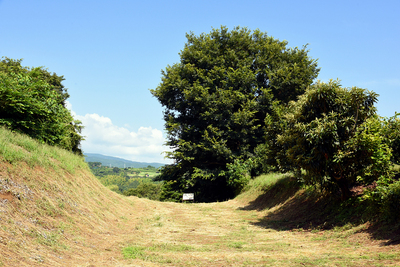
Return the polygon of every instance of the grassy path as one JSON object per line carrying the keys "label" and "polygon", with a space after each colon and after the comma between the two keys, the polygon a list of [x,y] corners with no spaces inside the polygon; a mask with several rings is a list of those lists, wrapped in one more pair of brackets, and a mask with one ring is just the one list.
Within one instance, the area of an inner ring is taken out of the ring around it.
{"label": "grassy path", "polygon": [[359,231],[363,226],[356,228],[324,231],[280,230],[259,226],[259,220],[265,220],[266,212],[240,209],[244,206],[237,200],[220,203],[197,204],[160,203],[134,198],[135,206],[146,206],[142,218],[128,230],[129,235],[120,245],[125,257],[118,265],[123,266],[396,266],[400,265],[400,252],[396,246],[381,246],[380,242],[371,241],[367,234]]}

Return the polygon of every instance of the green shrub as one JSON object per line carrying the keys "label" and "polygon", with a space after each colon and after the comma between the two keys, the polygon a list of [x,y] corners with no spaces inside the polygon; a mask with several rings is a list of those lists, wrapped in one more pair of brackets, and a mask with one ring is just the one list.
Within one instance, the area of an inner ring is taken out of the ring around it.
{"label": "green shrub", "polygon": [[69,96],[61,83],[64,78],[55,74],[51,74],[46,70],[41,67],[37,68],[29,68],[21,66],[21,60],[6,59],[0,61],[0,124],[13,131],[25,134],[37,140],[42,143],[46,143],[53,146],[58,146],[81,155],[80,143],[83,138],[80,134],[82,129],[79,121],[74,120],[70,112],[65,106],[65,101]]}
{"label": "green shrub", "polygon": [[387,190],[382,202],[382,211],[384,218],[385,218],[390,221],[396,221],[399,219],[400,215],[400,183],[398,180],[397,182],[392,184],[388,186]]}
{"label": "green shrub", "polygon": [[371,209],[378,213],[380,219],[390,222],[397,222],[400,218],[400,180],[388,185],[384,184],[378,185],[376,189],[372,191],[367,192],[362,198],[369,200],[370,208]]}
{"label": "green shrub", "polygon": [[391,149],[382,131],[382,121],[376,115],[374,104],[377,100],[377,94],[361,88],[342,88],[338,81],[332,81],[328,83],[318,82],[310,87],[297,101],[291,103],[291,112],[286,115],[288,126],[278,137],[278,141],[284,148],[286,156],[292,167],[296,169],[299,174],[302,169],[307,173],[303,176],[305,184],[317,186],[333,192],[340,188],[343,200],[351,197],[350,187],[358,183],[367,185],[375,181],[388,182],[391,178],[390,169]]}
{"label": "green shrub", "polygon": [[237,196],[248,183],[250,179],[250,176],[249,172],[252,161],[249,159],[245,162],[240,162],[242,161],[236,159],[233,163],[228,163],[227,166],[227,171],[223,172],[221,172],[221,174],[226,175],[227,185],[234,189],[233,190]]}
{"label": "green shrub", "polygon": [[135,196],[143,198],[147,198],[153,200],[159,200],[160,198],[161,188],[161,184],[146,182],[138,185],[137,188],[134,188],[124,191],[124,195],[129,196]]}

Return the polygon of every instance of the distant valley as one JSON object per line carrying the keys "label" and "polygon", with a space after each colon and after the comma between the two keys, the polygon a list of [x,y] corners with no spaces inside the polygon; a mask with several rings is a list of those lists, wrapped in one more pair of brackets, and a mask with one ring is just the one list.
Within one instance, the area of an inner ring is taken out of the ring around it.
{"label": "distant valley", "polygon": [[153,163],[137,162],[124,159],[116,157],[108,156],[100,154],[92,153],[84,153],[86,163],[87,162],[101,162],[103,166],[108,166],[122,168],[132,167],[133,168],[143,168],[149,166],[149,165],[158,168],[165,165],[166,164],[158,163]]}

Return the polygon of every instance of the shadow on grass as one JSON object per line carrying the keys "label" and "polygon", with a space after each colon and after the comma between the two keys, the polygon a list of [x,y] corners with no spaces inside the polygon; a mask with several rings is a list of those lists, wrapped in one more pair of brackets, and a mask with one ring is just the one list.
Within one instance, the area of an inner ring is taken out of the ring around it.
{"label": "shadow on grass", "polygon": [[264,193],[260,195],[253,201],[252,201],[245,207],[239,209],[246,210],[254,210],[261,211],[266,209],[270,209],[274,207],[282,204],[286,202],[290,198],[296,195],[301,186],[294,177],[285,177],[278,180],[275,183],[264,188]]}
{"label": "shadow on grass", "polygon": [[256,226],[282,231],[287,230],[296,230],[301,229],[310,231],[315,230],[326,230],[339,229],[347,225],[354,227],[367,223],[368,226],[358,231],[367,232],[374,240],[382,240],[381,246],[400,244],[400,222],[389,223],[379,220],[377,210],[366,203],[361,201],[359,197],[354,197],[344,202],[340,200],[340,195],[324,194],[316,190],[308,189],[304,189],[300,183],[293,177],[286,177],[265,189],[264,193],[258,196],[255,200],[240,208],[242,210],[258,210],[256,211],[270,210],[266,216],[253,223]]}

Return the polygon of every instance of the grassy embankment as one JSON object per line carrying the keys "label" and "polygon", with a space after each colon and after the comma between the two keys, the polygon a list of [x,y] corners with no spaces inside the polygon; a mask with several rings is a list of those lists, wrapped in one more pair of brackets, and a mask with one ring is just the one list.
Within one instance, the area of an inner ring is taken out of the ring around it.
{"label": "grassy embankment", "polygon": [[99,183],[82,159],[63,150],[39,144],[31,139],[0,128],[0,266],[395,266],[400,264],[399,238],[396,232],[380,231],[378,225],[365,220],[367,213],[356,207],[351,209],[300,185],[289,175],[273,174],[261,176],[251,182],[246,191],[234,200],[220,203],[203,203],[187,204],[158,202],[134,197],[125,197],[112,192]]}
{"label": "grassy embankment", "polygon": [[107,253],[114,251],[120,252],[120,248],[114,247],[112,236],[123,233],[125,220],[122,219],[134,204],[132,200],[112,192],[103,186],[91,173],[87,165],[82,158],[61,149],[40,144],[28,137],[0,128],[0,266],[84,266],[92,261],[91,256],[104,257],[104,262],[108,262]]}

